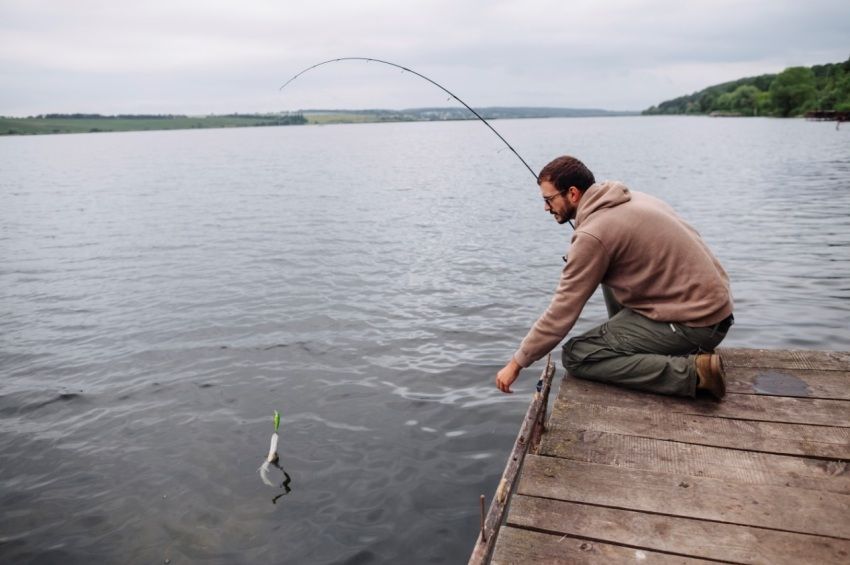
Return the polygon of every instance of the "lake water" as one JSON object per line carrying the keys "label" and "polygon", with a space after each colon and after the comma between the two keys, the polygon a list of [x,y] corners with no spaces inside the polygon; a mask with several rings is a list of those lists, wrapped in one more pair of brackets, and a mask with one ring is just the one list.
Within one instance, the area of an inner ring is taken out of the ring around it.
{"label": "lake water", "polygon": [[[478,496],[494,490],[543,363],[523,372],[514,395],[499,394],[493,378],[550,299],[572,231],[546,215],[532,175],[482,124],[470,121],[124,133],[0,138],[0,561],[19,563],[456,563],[466,561],[478,531]],[[499,121],[495,125],[536,170],[563,152],[580,156],[601,179],[616,179],[667,200],[702,233],[732,277],[737,320],[725,346],[850,350],[850,128],[799,120],[629,117]],[[291,490],[263,485],[256,470],[266,455],[274,410],[282,412],[280,452]],[[584,310],[577,332],[603,320],[605,309],[597,294]]]}

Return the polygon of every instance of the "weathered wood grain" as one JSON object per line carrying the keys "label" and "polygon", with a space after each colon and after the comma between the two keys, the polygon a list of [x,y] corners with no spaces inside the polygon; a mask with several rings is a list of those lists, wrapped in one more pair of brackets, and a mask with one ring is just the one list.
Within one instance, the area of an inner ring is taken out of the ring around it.
{"label": "weathered wood grain", "polygon": [[624,391],[618,387],[565,376],[560,388],[559,397],[576,402],[668,413],[691,414],[736,419],[842,427],[850,427],[850,401],[733,394],[728,394],[720,403],[705,399],[693,399],[665,396],[635,391]]}
{"label": "weathered wood grain", "polygon": [[850,495],[785,487],[744,484],[708,478],[627,469],[550,457],[529,455],[517,489],[519,494],[678,516],[801,533],[850,539]]}
{"label": "weathered wood grain", "polygon": [[551,428],[574,428],[684,442],[697,444],[782,454],[850,460],[850,429],[808,425],[739,420],[660,412],[653,410],[634,409],[575,403],[557,399],[549,424]]}
{"label": "weathered wood grain", "polygon": [[587,430],[568,428],[550,428],[541,445],[540,454],[624,468],[719,479],[747,484],[783,486],[850,494],[850,464],[844,462],[730,449]]}
{"label": "weathered wood grain", "polygon": [[733,393],[843,400],[850,400],[850,372],[842,371],[808,370],[797,370],[755,367],[727,367],[727,392]]}
{"label": "weathered wood grain", "polygon": [[532,563],[686,562],[704,560],[741,563],[850,563],[850,352],[761,350],[721,348],[728,378],[724,402],[665,397],[567,377],[563,379],[538,453],[526,457],[504,526],[496,539],[493,563]]}
{"label": "weathered wood grain", "polygon": [[590,564],[628,563],[676,564],[709,563],[703,560],[608,544],[600,542],[547,534],[506,526],[501,529],[491,562],[500,565],[524,565],[536,563],[581,565]]}
{"label": "weathered wood grain", "polygon": [[619,544],[651,550],[683,554],[715,560],[772,565],[796,565],[802,563],[832,564],[847,563],[850,558],[850,541],[826,537],[792,533],[655,514],[517,495],[513,499],[507,523],[512,526],[542,529],[554,534],[589,538],[612,544]]}
{"label": "weathered wood grain", "polygon": [[722,355],[726,367],[734,367],[824,370],[850,371],[850,352],[842,351],[783,350],[728,348],[719,348],[718,352]]}

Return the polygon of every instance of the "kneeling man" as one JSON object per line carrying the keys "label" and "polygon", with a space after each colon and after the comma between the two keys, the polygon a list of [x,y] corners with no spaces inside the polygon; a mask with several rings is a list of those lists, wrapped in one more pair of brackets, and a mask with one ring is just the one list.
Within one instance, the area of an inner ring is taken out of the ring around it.
{"label": "kneeling man", "polygon": [[563,155],[542,169],[537,181],[547,210],[560,225],[575,218],[575,228],[568,257],[552,302],[525,337],[516,353],[496,377],[497,388],[507,393],[521,370],[550,352],[571,330],[585,304],[601,282],[621,309],[605,323],[567,341],[563,348],[563,363],[572,376],[663,394],[693,397],[701,389],[720,401],[725,393],[725,376],[719,355],[712,353],[733,323],[733,306],[728,276],[700,236],[665,203],[649,195],[631,190],[617,181],[596,182],[591,171],[578,159]]}

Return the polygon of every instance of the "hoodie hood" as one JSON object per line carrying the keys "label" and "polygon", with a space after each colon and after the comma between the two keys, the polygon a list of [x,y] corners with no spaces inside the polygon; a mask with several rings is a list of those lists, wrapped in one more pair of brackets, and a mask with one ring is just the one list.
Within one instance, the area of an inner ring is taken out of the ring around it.
{"label": "hoodie hood", "polygon": [[584,193],[578,207],[576,217],[576,229],[590,216],[600,210],[617,206],[631,200],[631,194],[628,188],[622,183],[618,181],[603,181],[592,185]]}

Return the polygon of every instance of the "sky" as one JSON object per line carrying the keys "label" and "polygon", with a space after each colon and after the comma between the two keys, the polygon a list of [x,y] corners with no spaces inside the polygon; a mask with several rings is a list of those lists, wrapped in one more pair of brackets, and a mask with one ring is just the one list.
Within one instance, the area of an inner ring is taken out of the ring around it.
{"label": "sky", "polygon": [[22,116],[56,112],[209,114],[290,111],[313,108],[404,108],[457,105],[437,88],[408,73],[374,63],[348,62],[325,65],[302,76],[281,92],[278,88],[297,72],[318,62],[338,57],[361,56],[388,60],[411,68],[446,86],[471,106],[545,106],[635,111],[725,81],[759,74],[779,72],[788,67],[846,61],[850,56],[850,0],[632,0],[431,0],[328,0],[243,0],[226,2],[217,0],[0,0],[0,115]]}

